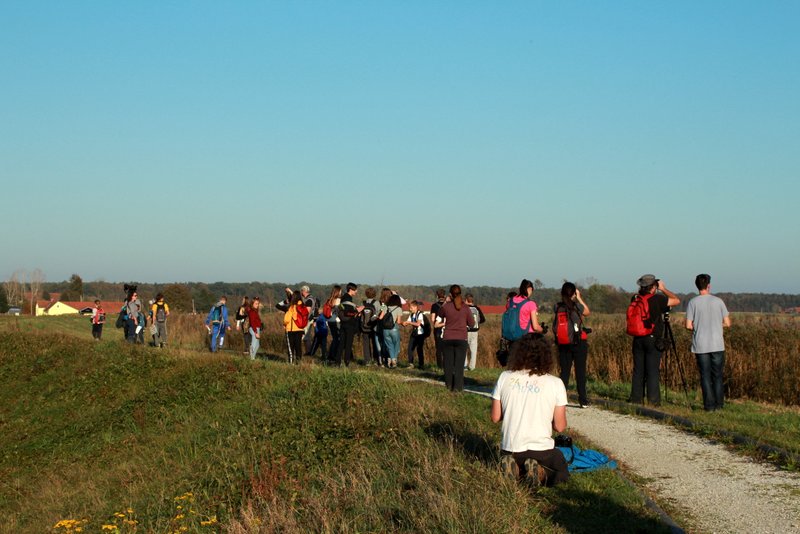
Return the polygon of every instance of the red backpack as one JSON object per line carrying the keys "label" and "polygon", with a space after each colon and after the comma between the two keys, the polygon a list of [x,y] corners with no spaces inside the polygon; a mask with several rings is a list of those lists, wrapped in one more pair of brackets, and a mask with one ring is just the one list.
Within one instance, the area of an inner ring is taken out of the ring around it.
{"label": "red backpack", "polygon": [[649,300],[652,294],[642,296],[638,294],[633,297],[627,310],[626,319],[626,330],[627,334],[635,337],[646,336],[652,334],[655,326],[650,317],[649,304]]}
{"label": "red backpack", "polygon": [[323,306],[323,310],[322,313],[324,317],[329,318],[332,316],[332,307],[329,301],[326,301]]}
{"label": "red backpack", "polygon": [[304,305],[300,304],[296,306],[296,316],[294,320],[295,324],[298,328],[304,329],[308,325],[309,317],[309,309]]}

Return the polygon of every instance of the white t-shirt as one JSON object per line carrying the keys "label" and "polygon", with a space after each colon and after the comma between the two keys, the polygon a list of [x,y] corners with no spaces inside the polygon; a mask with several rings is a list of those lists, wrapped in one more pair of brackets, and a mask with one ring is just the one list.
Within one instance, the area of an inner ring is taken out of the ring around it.
{"label": "white t-shirt", "polygon": [[521,452],[529,450],[541,451],[553,449],[555,445],[552,437],[552,424],[555,407],[567,405],[566,390],[561,379],[551,375],[530,375],[528,371],[504,371],[499,377],[491,397],[501,402],[503,415],[501,449],[510,452]]}

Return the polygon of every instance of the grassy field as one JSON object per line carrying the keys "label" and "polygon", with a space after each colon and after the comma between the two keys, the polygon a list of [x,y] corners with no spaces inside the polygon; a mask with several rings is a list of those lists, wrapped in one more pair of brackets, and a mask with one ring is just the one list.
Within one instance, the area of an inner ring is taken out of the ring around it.
{"label": "grassy field", "polygon": [[488,401],[480,397],[454,394],[425,384],[403,383],[385,373],[355,372],[306,364],[296,367],[273,361],[252,362],[231,354],[213,355],[192,350],[157,350],[127,345],[109,335],[101,344],[90,341],[87,320],[50,318],[46,322],[0,321],[0,532],[107,532],[116,527],[122,532],[371,532],[598,532],[665,532],[637,494],[612,471],[575,476],[567,485],[534,493],[501,478],[496,466],[500,430],[488,421]]}

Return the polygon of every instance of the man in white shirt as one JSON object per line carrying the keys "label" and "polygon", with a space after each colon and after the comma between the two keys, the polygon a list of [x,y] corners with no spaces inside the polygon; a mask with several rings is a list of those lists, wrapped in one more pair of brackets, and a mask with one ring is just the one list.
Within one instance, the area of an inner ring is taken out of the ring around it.
{"label": "man in white shirt", "polygon": [[507,368],[499,377],[492,395],[491,417],[493,422],[502,422],[501,466],[508,475],[526,479],[534,485],[546,484],[551,485],[566,481],[569,477],[567,465],[563,455],[555,446],[551,431],[562,432],[567,428],[566,412],[567,398],[563,382],[559,378],[549,374],[554,362],[553,347],[541,338],[534,338],[530,333],[514,344]]}

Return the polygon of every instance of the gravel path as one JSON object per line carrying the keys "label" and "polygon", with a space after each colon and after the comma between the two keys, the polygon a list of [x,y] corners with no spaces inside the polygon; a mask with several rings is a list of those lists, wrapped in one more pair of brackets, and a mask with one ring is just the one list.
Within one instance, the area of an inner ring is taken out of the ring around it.
{"label": "gravel path", "polygon": [[690,524],[681,526],[692,532],[717,533],[777,533],[800,532],[800,474],[788,473],[730,452],[724,446],[681,431],[668,425],[633,416],[619,414],[593,407],[583,409],[569,407],[567,415],[569,429],[586,437],[632,472],[645,480],[644,484],[662,504],[668,504],[689,519]]}
{"label": "gravel path", "polygon": [[[800,474],[786,472],[729,451],[725,446],[685,432],[666,424],[635,416],[619,414],[595,407],[583,409],[570,405],[567,412],[568,432],[574,431],[588,439],[632,473],[644,480],[643,484],[662,505],[668,504],[686,518],[681,526],[688,532],[711,533],[800,533]],[[491,387],[468,387],[464,391],[490,397]],[[440,381],[422,379],[427,382],[443,385]]]}

